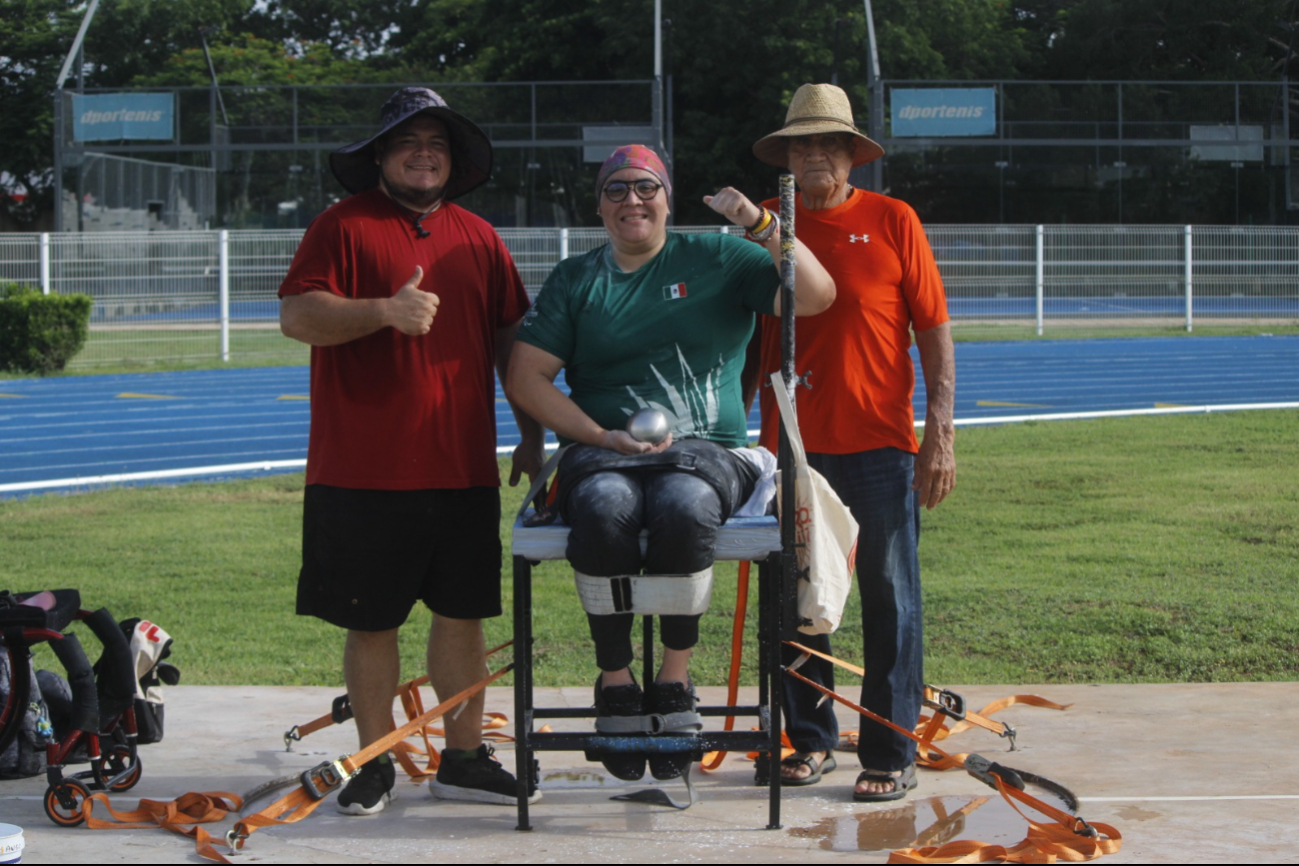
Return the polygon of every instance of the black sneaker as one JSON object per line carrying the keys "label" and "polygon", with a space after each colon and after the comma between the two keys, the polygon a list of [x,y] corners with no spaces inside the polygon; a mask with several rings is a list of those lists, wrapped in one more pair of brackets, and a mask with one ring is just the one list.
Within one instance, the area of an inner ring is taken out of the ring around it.
{"label": "black sneaker", "polygon": [[[644,694],[638,683],[601,688],[601,678],[597,677],[594,704],[598,717],[631,716],[644,716]],[[647,757],[645,753],[606,753],[608,754],[589,755],[588,759],[598,756],[606,770],[616,778],[627,781],[636,781],[644,776]]]}
{"label": "black sneaker", "polygon": [[[656,682],[650,685],[647,710],[651,713],[666,716],[673,713],[694,712],[697,700],[693,683]],[[686,752],[667,754],[650,754],[648,761],[651,774],[656,780],[668,780],[680,777],[688,768],[692,761],[692,753]],[[697,729],[685,731],[668,729],[664,734],[676,736],[698,736]]]}
{"label": "black sneaker", "polygon": [[396,798],[395,785],[395,768],[391,761],[381,764],[377,758],[363,765],[359,773],[349,781],[339,794],[336,803],[337,812],[350,815],[371,815],[382,811],[390,801]]}
{"label": "black sneaker", "polygon": [[[517,779],[492,757],[495,750],[483,743],[467,758],[453,753],[460,750],[444,750],[435,779],[429,780],[429,789],[434,798],[517,806]],[[533,790],[529,792],[528,803],[536,803],[541,797],[540,791]]]}

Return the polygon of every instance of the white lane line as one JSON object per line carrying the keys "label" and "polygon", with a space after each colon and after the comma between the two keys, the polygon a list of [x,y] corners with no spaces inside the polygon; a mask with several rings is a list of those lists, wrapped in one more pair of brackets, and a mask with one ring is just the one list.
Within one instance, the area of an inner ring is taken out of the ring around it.
{"label": "white lane line", "polygon": [[[130,461],[130,465],[142,466],[169,463],[176,469],[189,468],[174,466],[185,459],[213,461],[218,460],[259,463],[280,459],[301,459],[306,447],[268,449],[214,450],[204,454],[169,455],[153,458],[135,458]],[[93,471],[107,472],[96,467],[121,467],[124,463],[119,459],[72,462],[43,468],[81,473],[67,480],[74,480],[84,477]],[[16,474],[19,470],[3,469],[0,473]],[[239,441],[231,441],[229,445],[238,446]],[[220,467],[227,464],[205,464]],[[142,471],[174,471],[170,470],[138,470]],[[281,455],[294,455],[291,458]]]}
{"label": "white lane line", "polygon": [[[953,422],[958,426],[967,425],[980,425],[1034,421],[1078,420],[1102,418],[1178,414],[1187,414],[1250,410],[1291,409],[1299,408],[1299,402],[1283,402],[1277,403],[1226,404],[1081,412],[1054,413],[1034,415],[998,416],[958,419]],[[924,421],[915,421],[915,427],[923,427]]]}
{"label": "white lane line", "polygon": [[[499,455],[505,455],[512,454],[516,445],[497,446],[496,453]],[[551,441],[546,441],[543,447],[545,451],[550,451],[557,450],[559,446],[557,442]],[[749,435],[756,438],[756,431],[749,431]]]}
{"label": "white lane line", "polygon": [[[283,469],[303,469],[307,463],[305,459],[266,461],[120,474],[69,478],[43,481],[0,484],[0,493],[78,486],[93,486],[129,482],[256,471],[267,471]],[[513,450],[513,445],[496,448],[498,454],[510,454]],[[550,451],[558,448],[558,443],[545,443],[545,450]]]}
{"label": "white lane line", "polygon": [[269,471],[279,469],[300,469],[306,466],[306,459],[267,461],[131,473],[59,479],[46,481],[0,484],[0,492],[13,492],[76,486],[92,486],[139,481],[256,471]]}

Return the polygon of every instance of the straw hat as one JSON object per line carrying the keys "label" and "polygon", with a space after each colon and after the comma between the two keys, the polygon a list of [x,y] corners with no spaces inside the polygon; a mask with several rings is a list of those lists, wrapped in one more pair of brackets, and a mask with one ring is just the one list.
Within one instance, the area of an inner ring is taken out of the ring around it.
{"label": "straw hat", "polygon": [[788,168],[788,137],[833,133],[848,133],[854,136],[852,166],[858,166],[876,159],[884,154],[883,148],[856,128],[848,95],[838,86],[827,84],[805,84],[796,91],[789,106],[784,127],[760,140],[753,146],[753,154],[763,162],[781,168]]}
{"label": "straw hat", "polygon": [[375,161],[374,141],[416,114],[425,113],[446,123],[451,141],[451,175],[446,185],[444,199],[451,200],[469,192],[489,180],[493,161],[493,152],[490,140],[476,124],[449,108],[443,98],[431,89],[420,87],[405,87],[392,94],[382,107],[380,114],[380,130],[372,136],[339,149],[330,155],[329,162],[333,174],[350,193],[358,193],[378,186],[380,175],[379,168]]}

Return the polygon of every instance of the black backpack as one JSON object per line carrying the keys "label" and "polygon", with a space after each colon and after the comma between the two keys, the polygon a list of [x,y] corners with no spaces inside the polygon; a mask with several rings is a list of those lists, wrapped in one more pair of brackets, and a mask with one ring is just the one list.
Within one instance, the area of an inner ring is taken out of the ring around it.
{"label": "black backpack", "polygon": [[[31,674],[31,684],[27,706],[23,712],[16,737],[0,755],[0,779],[12,779],[38,775],[46,770],[45,746],[53,741],[54,733],[47,705],[43,699],[37,675],[32,666],[31,659],[18,663],[27,665]],[[0,652],[0,708],[7,703],[12,689],[12,675],[8,653]]]}

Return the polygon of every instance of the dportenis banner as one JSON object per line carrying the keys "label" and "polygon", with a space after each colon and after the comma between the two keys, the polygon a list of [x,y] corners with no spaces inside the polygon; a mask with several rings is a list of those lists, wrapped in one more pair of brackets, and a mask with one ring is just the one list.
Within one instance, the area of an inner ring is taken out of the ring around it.
{"label": "dportenis banner", "polygon": [[891,130],[892,137],[945,137],[994,135],[996,131],[996,90],[992,88],[890,88]]}
{"label": "dportenis banner", "polygon": [[117,93],[113,94],[73,95],[73,136],[75,141],[170,140],[174,139],[174,93]]}

